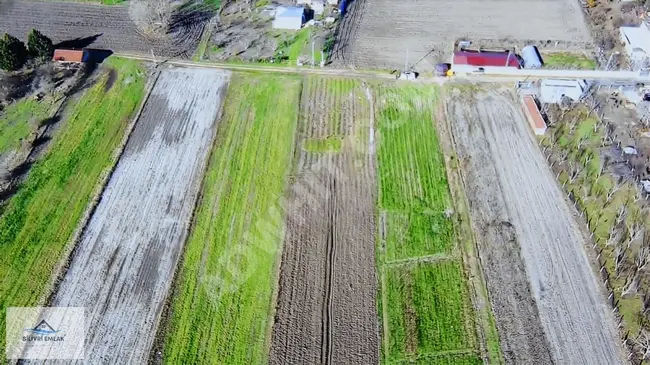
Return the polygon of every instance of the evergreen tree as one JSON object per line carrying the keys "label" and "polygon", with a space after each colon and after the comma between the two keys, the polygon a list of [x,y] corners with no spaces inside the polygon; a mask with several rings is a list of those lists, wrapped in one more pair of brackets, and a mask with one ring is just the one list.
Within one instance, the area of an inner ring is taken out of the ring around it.
{"label": "evergreen tree", "polygon": [[28,54],[27,48],[25,47],[24,43],[15,37],[5,33],[4,37],[0,41],[0,68],[9,71],[18,70],[26,62]]}
{"label": "evergreen tree", "polygon": [[43,59],[47,59],[51,57],[54,51],[53,43],[50,38],[44,35],[36,29],[32,29],[28,35],[28,39],[27,46],[28,44],[29,53],[34,57]]}

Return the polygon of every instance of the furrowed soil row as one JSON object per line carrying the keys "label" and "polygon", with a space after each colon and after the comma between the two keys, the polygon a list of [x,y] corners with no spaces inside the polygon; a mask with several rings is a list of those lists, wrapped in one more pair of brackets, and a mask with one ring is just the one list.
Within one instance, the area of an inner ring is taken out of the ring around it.
{"label": "furrowed soil row", "polygon": [[611,364],[622,363],[622,357],[612,319],[583,249],[584,239],[554,178],[550,172],[529,130],[524,117],[513,94],[508,90],[474,91],[450,89],[446,107],[470,205],[473,224],[476,230],[479,254],[483,265],[505,359],[509,363],[522,363],[534,358],[539,363],[563,362],[581,364]]}
{"label": "furrowed soil row", "polygon": [[[141,363],[147,360],[164,302],[184,241],[197,194],[200,178],[214,132],[215,124],[228,76],[222,72],[193,69],[175,69],[162,71],[101,199],[82,236],[69,269],[52,301],[52,305],[86,307],[86,347],[93,349],[87,353],[85,361],[105,361],[121,363]],[[118,331],[120,336],[105,337],[106,331]]]}
{"label": "furrowed soil row", "polygon": [[[374,159],[366,145],[361,150],[357,144],[360,135],[369,133],[369,105],[360,83],[339,79],[323,79],[315,77],[306,79],[304,89],[310,99],[303,98],[302,116],[298,146],[304,146],[305,140],[338,138],[337,148],[310,152],[303,149],[297,157],[299,168],[291,188],[288,210],[287,227],[282,258],[277,308],[271,346],[270,363],[355,364],[377,363],[379,359],[379,337],[375,307],[376,283],[374,264]],[[347,134],[342,135],[345,126],[353,126]]]}

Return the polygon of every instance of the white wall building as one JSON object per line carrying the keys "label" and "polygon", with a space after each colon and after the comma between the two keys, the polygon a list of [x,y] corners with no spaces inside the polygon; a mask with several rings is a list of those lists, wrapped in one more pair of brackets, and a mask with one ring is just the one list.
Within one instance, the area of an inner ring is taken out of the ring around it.
{"label": "white wall building", "polygon": [[620,27],[621,40],[624,44],[626,53],[632,64],[634,70],[641,68],[646,58],[650,56],[650,30],[645,22],[639,26],[629,27]]}
{"label": "white wall building", "polygon": [[567,79],[545,79],[541,81],[540,90],[540,101],[543,103],[560,103],[563,97],[568,97],[574,101],[578,101],[589,86],[585,80]]}
{"label": "white wall building", "polygon": [[281,29],[300,30],[305,19],[305,8],[298,6],[280,6],[276,9],[273,24],[273,28],[277,29]]}

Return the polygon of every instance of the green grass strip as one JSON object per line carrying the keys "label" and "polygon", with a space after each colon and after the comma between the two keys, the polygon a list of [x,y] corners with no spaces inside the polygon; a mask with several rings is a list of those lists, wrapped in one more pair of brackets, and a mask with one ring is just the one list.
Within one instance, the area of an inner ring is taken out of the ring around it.
{"label": "green grass strip", "polygon": [[586,56],[583,54],[577,54],[565,52],[559,52],[557,53],[552,53],[542,54],[543,63],[545,68],[553,68],[558,69],[562,68],[577,69],[594,70],[597,68],[597,64],[595,60]]}
{"label": "green grass strip", "polygon": [[303,142],[303,150],[314,153],[337,153],[341,151],[342,145],[342,138],[339,136],[331,136],[326,138],[320,139],[308,139]]}
{"label": "green grass strip", "polygon": [[284,217],[280,210],[274,210],[283,194],[291,167],[298,114],[300,87],[300,79],[249,74],[238,74],[232,79],[215,143],[203,185],[202,198],[199,203],[174,293],[164,352],[165,363],[266,364],[266,343],[272,321],[269,317],[275,283],[275,270],[284,234],[283,223]]}
{"label": "green grass strip", "polygon": [[[77,226],[96,189],[102,175],[116,162],[113,156],[124,136],[125,131],[144,94],[145,75],[139,64],[133,61],[111,59],[106,62],[116,69],[119,75],[109,92],[104,91],[106,76],[88,90],[72,108],[53,141],[49,153],[33,166],[26,181],[3,208],[0,214],[0,312],[0,328],[4,329],[6,307],[39,305],[42,298],[48,293],[51,276],[67,248],[73,233]],[[4,334],[0,338],[0,348],[4,354],[5,338]]]}

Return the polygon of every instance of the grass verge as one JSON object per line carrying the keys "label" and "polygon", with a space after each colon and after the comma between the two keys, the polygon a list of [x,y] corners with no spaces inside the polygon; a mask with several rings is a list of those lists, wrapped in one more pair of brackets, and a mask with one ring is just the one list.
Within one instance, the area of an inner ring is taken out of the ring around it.
{"label": "grass verge", "polygon": [[[50,150],[41,160],[33,165],[26,181],[1,210],[0,218],[0,328],[4,328],[6,307],[39,305],[48,293],[52,275],[67,249],[78,223],[97,188],[102,175],[116,163],[115,152],[123,138],[131,117],[136,110],[144,94],[145,75],[139,64],[134,61],[111,58],[106,63],[117,70],[119,76],[110,90],[105,92],[106,76],[88,90],[71,109],[66,120],[52,142]],[[5,348],[5,336],[0,336],[0,347]]]}
{"label": "grass verge", "polygon": [[54,106],[54,100],[47,98],[41,101],[31,98],[25,98],[6,107],[4,111],[0,114],[0,155],[18,148],[25,139],[34,131],[39,127],[39,123],[48,117]]}
{"label": "grass verge", "polygon": [[275,270],[284,234],[283,215],[276,209],[290,172],[298,114],[300,91],[300,80],[296,78],[245,74],[240,74],[232,79],[203,186],[202,196],[195,214],[194,224],[186,245],[184,257],[174,290],[164,350],[165,363],[197,363],[202,361],[232,364],[260,364],[266,362],[268,330],[272,324],[268,317],[274,305],[272,300],[276,278]]}
{"label": "grass verge", "polygon": [[548,53],[542,54],[544,68],[565,69],[563,68],[574,69],[596,70],[597,64],[595,60],[583,54],[578,54],[566,52],[560,52],[556,53]]}

